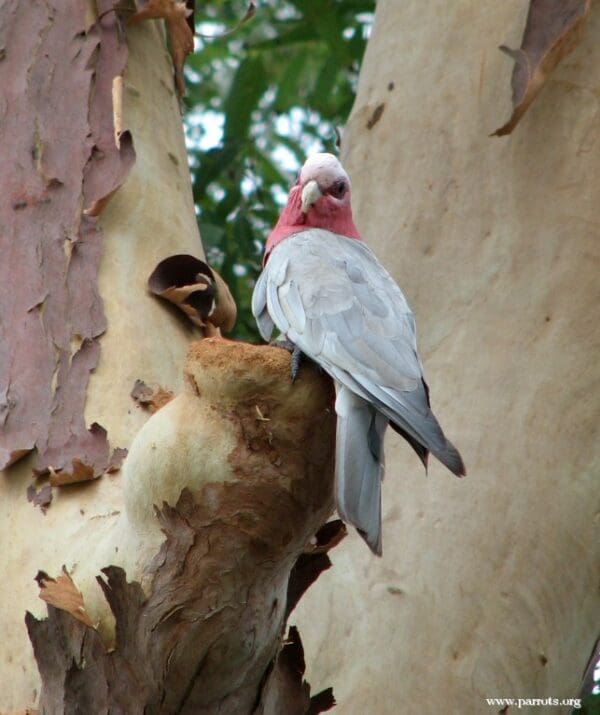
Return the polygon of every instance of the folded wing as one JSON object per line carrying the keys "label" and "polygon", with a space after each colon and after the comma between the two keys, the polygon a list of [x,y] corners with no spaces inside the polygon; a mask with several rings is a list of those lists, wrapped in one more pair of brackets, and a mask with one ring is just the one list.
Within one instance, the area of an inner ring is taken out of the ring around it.
{"label": "folded wing", "polygon": [[429,406],[428,396],[417,351],[414,319],[406,300],[397,284],[364,243],[319,229],[309,229],[286,239],[274,248],[258,281],[253,297],[253,311],[263,337],[268,340],[275,326],[306,354],[318,363],[340,384],[379,410],[410,443],[425,462],[429,450],[456,475],[465,474],[461,457],[452,444],[447,440]]}

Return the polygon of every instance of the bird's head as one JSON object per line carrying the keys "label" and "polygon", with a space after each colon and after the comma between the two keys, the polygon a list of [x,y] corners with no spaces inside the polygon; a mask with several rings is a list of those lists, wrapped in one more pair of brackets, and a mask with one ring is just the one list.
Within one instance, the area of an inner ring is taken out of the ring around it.
{"label": "bird's head", "polygon": [[300,191],[302,213],[315,219],[319,216],[351,212],[350,203],[350,179],[339,161],[334,155],[326,153],[320,153],[309,157],[302,168],[296,185]]}
{"label": "bird's head", "polygon": [[318,153],[308,158],[302,168],[296,182],[290,191],[287,202],[274,229],[268,238],[265,250],[265,261],[272,249],[281,241],[291,235],[310,228],[319,228],[352,238],[360,238],[352,217],[350,180],[342,165],[334,155],[327,153]]}

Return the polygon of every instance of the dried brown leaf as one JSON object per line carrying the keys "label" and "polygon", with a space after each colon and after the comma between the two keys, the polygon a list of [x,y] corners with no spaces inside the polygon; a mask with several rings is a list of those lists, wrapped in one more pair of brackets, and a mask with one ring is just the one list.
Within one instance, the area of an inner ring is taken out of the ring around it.
{"label": "dried brown leaf", "polygon": [[186,7],[186,3],[175,0],[149,0],[143,8],[130,18],[129,23],[133,24],[148,19],[164,19],[169,36],[170,49],[175,70],[175,80],[178,91],[182,97],[185,93],[185,84],[183,74],[183,65],[188,54],[193,52],[194,46],[193,33],[187,22],[188,16],[192,14],[192,10]]}
{"label": "dried brown leaf", "polygon": [[238,24],[235,29],[239,29],[242,25],[248,21],[255,15],[257,7],[255,0],[250,0],[245,14]]}
{"label": "dried brown leaf", "polygon": [[82,594],[76,587],[65,567],[63,566],[61,575],[54,579],[50,577],[43,571],[39,571],[35,578],[40,588],[40,598],[49,604],[57,608],[67,612],[86,625],[94,628],[94,624],[85,609]]}
{"label": "dried brown leaf", "polygon": [[578,45],[582,25],[589,11],[590,0],[531,0],[525,29],[520,50],[514,50],[504,46],[499,47],[515,61],[512,78],[513,102],[514,109],[509,121],[493,133],[496,137],[510,134],[536,97],[559,62]]}

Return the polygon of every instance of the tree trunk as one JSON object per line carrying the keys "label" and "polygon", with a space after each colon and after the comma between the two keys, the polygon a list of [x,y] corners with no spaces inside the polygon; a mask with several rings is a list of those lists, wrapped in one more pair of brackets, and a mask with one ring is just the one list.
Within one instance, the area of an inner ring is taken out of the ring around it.
{"label": "tree trunk", "polygon": [[[37,5],[15,0],[0,9],[2,86],[8,88],[1,152],[14,170],[5,175],[2,207],[4,272],[2,288],[2,460],[7,467],[0,481],[2,564],[0,631],[1,712],[8,713],[37,705],[43,713],[235,713],[318,712],[332,705],[330,691],[310,698],[297,630],[283,647],[285,620],[305,589],[330,564],[325,552],[344,535],[339,525],[326,529],[313,545],[307,543],[332,511],[333,412],[330,380],[307,366],[292,386],[287,352],[275,348],[246,346],[217,338],[190,345],[201,333],[149,293],[146,282],[158,263],[171,254],[201,255],[172,63],[166,51],[163,23],[146,20],[132,27],[117,19],[111,2]],[[180,394],[150,418],[129,395],[137,379]],[[122,473],[111,473],[109,446],[131,449]],[[50,482],[40,494],[30,489],[34,467]]]}
{"label": "tree trunk", "polygon": [[434,2],[380,0],[360,79],[357,99],[343,141],[343,158],[352,177],[357,226],[400,284],[416,313],[420,349],[436,415],[465,458],[468,476],[458,481],[433,461],[427,479],[408,446],[393,434],[387,440],[383,511],[383,560],[374,560],[355,534],[335,552],[335,567],[301,605],[297,618],[304,637],[310,681],[332,683],[342,713],[493,713],[484,698],[574,697],[598,629],[598,398],[597,243],[600,218],[599,171],[600,14],[593,7],[578,47],[562,63],[509,138],[488,136],[510,116],[510,61],[496,49],[501,42],[518,48],[527,9],[525,2]]}
{"label": "tree trunk", "polygon": [[[501,41],[516,47],[525,21],[525,4],[380,0],[355,107],[344,138],[345,161],[352,176],[358,226],[401,284],[417,315],[421,351],[434,405],[447,433],[462,449],[470,476],[459,483],[431,464],[429,478],[400,439],[387,440],[383,560],[373,560],[357,536],[338,551],[327,596],[314,594],[303,601],[298,617],[308,650],[309,679],[327,685],[332,679],[342,713],[487,712],[486,697],[573,697],[597,629],[599,554],[594,528],[594,481],[598,456],[593,427],[599,422],[594,387],[597,328],[590,317],[598,301],[592,264],[599,202],[595,198],[594,170],[598,167],[598,13],[591,13],[580,45],[564,63],[509,138],[488,137],[509,116],[509,61],[495,49]],[[170,648],[175,631],[186,631],[193,644],[211,635],[212,595],[182,590],[183,599],[161,612],[159,586],[168,590],[173,552],[179,577],[203,585],[230,569],[199,558],[214,504],[230,503],[213,493],[226,488],[213,469],[204,470],[207,455],[222,452],[223,478],[250,458],[279,460],[270,452],[269,420],[286,406],[290,394],[280,390],[285,368],[281,366],[267,403],[248,401],[258,384],[255,359],[247,358],[248,382],[252,387],[226,404],[201,394],[180,378],[185,353],[195,332],[146,293],[146,280],[159,261],[174,252],[201,255],[170,61],[160,23],[144,22],[128,30],[122,128],[131,132],[136,162],[79,247],[92,246],[105,318],[98,312],[82,336],[79,323],[60,334],[64,375],[83,346],[76,377],[88,389],[69,402],[79,438],[102,444],[93,477],[105,456],[105,437],[81,428],[99,422],[111,446],[133,447],[125,473],[57,489],[45,514],[26,499],[33,455],[19,459],[0,479],[0,542],[4,545],[0,588],[2,713],[36,705],[40,682],[23,618],[26,609],[35,615],[27,619],[47,684],[54,668],[63,663],[54,683],[64,684],[64,668],[86,698],[116,708],[157,702],[185,711],[223,701],[223,691],[203,694],[187,671],[191,662]],[[16,97],[41,97],[48,77],[65,77],[74,66],[81,86],[49,106],[36,105],[42,127],[54,116],[73,111],[83,152],[54,175],[46,167],[59,165],[34,123],[20,118],[2,136],[2,156],[38,176],[40,184],[25,192],[16,171],[2,194],[4,240],[30,248],[32,222],[20,217],[55,205],[57,191],[90,198],[81,208],[93,209],[107,187],[101,182],[84,188],[87,159],[101,160],[86,133],[94,134],[97,118],[91,108],[110,73],[102,75],[101,54],[79,44],[104,38],[92,12],[70,14],[48,4],[33,17],[27,3],[6,2],[1,11],[0,80]],[[309,491],[284,472],[266,471],[283,511],[264,514],[295,514],[299,501],[306,519],[275,557],[289,571],[304,539],[330,509],[326,487],[313,503]],[[63,563],[82,592],[96,630],[51,606],[49,622],[32,576],[40,569],[59,575]],[[240,703],[278,648],[282,620],[294,589],[272,571],[275,623],[264,623],[265,649],[253,649],[241,684]],[[267,685],[255,687],[257,713],[306,712],[307,693],[282,706],[278,685],[300,670],[298,649],[286,672],[279,657]],[[182,393],[149,421],[128,395],[136,378]],[[144,617],[163,634],[154,654],[139,640],[134,649],[106,650],[115,628],[105,599],[130,620],[117,622],[117,645],[130,644]],[[41,400],[50,413],[60,377],[53,352],[40,354],[46,370]],[[148,664],[176,663],[191,687],[172,691]],[[50,52],[42,71],[30,71],[54,32],[69,27],[62,55]],[[259,568],[261,544],[273,538],[246,524],[246,535],[257,550],[245,565],[249,580]],[[193,439],[216,412],[229,425],[226,438]],[[17,325],[30,326],[45,298],[37,283]],[[188,649],[213,677],[219,651]],[[47,217],[62,251],[73,228]],[[305,371],[305,390],[314,391],[318,413],[324,385]],[[47,712],[59,711],[61,693],[45,685]],[[79,305],[98,310],[93,278]],[[14,427],[5,410],[16,410],[2,384],[2,424]],[[326,462],[331,420],[322,428],[319,462]],[[12,440],[11,460],[32,447],[34,440]],[[94,580],[101,568],[114,564],[101,591]],[[36,274],[10,281],[15,296]],[[315,487],[321,476],[309,462],[301,463]],[[61,472],[78,471],[62,450]],[[191,461],[166,438],[171,428]],[[57,134],[66,144],[75,136],[57,123]],[[246,472],[231,478],[242,495]],[[66,276],[73,258],[53,264]],[[98,680],[90,680],[84,664],[93,661]],[[296,425],[313,445],[310,424]],[[153,502],[162,507],[160,522],[150,515]],[[59,446],[69,445],[69,431],[57,435]],[[125,176],[110,173],[109,191]],[[149,569],[162,541],[161,524],[169,536]],[[280,446],[297,432],[279,433]]]}
{"label": "tree trunk", "polygon": [[[85,424],[100,423],[106,430],[111,446],[127,447],[148,416],[128,396],[137,378],[177,391],[182,387],[182,365],[193,331],[182,321],[169,314],[147,294],[146,281],[158,260],[174,252],[202,254],[194,213],[177,97],[173,87],[171,62],[164,51],[164,34],[159,23],[145,23],[128,30],[127,45],[121,45],[126,67],[123,97],[124,128],[132,133],[136,156],[126,181],[101,213],[97,289],[103,304],[103,323],[108,326],[100,341],[98,363],[90,379],[85,400]],[[10,131],[2,135],[3,157],[12,157],[4,147],[19,147],[13,163],[22,166],[24,175],[36,174],[27,149],[34,144],[36,119],[42,132],[47,128],[35,114],[44,112],[43,119],[56,117],[57,133],[48,139],[47,155],[68,157],[59,178],[74,197],[76,205],[82,190],[83,162],[76,167],[68,161],[69,145],[84,140],[95,122],[108,121],[112,138],[111,72],[99,66],[99,42],[104,39],[90,6],[80,3],[75,10],[62,3],[38,5],[15,1],[3,5],[1,22],[4,58],[0,65],[3,86],[24,97],[21,108],[28,116],[15,117]],[[63,563],[74,567],[67,550],[83,533],[94,542],[96,529],[123,506],[119,475],[106,476],[86,484],[54,490],[53,501],[45,514],[26,499],[35,458],[33,453],[14,464],[0,479],[0,542],[5,545],[1,557],[3,578],[0,587],[0,630],[4,636],[0,657],[3,684],[0,708],[3,712],[34,704],[39,696],[39,677],[23,620],[26,609],[40,615],[46,612],[33,577],[39,568],[57,576]],[[13,251],[43,229],[33,219],[7,238]],[[48,53],[47,65],[36,73],[29,71],[43,55],[38,46]],[[78,137],[65,129],[71,116],[77,117]],[[102,24],[116,34],[114,13],[109,13]],[[82,67],[75,63],[82,44],[89,54]],[[87,76],[86,90],[75,96],[73,86]],[[101,87],[104,105],[90,108]],[[58,245],[72,237],[65,226]],[[95,282],[94,276],[78,276],[78,282]],[[37,346],[24,346],[18,359]],[[16,109],[12,106],[3,108],[9,118]],[[19,271],[32,270],[23,263]]]}

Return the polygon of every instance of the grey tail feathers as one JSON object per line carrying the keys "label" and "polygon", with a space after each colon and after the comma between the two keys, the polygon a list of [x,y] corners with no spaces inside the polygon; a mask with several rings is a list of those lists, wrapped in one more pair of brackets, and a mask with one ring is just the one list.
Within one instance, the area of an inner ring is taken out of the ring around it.
{"label": "grey tail feathers", "polygon": [[[433,412],[429,412],[425,419],[416,420],[408,427],[398,425],[395,430],[407,439],[422,459],[423,463],[427,468],[427,453],[430,452],[453,473],[459,477],[466,475],[466,470],[461,455],[451,442],[445,436]],[[418,438],[414,433],[417,426],[422,428]],[[413,433],[408,432],[410,428]],[[422,445],[420,449],[418,444]]]}
{"label": "grey tail feathers", "polygon": [[345,521],[355,526],[372,551],[379,556],[382,552],[381,527],[381,487],[384,466],[383,439],[388,420],[371,405],[343,386],[337,384],[336,412],[338,416],[337,423],[336,452],[336,499],[339,515]]}
{"label": "grey tail feathers", "polygon": [[[402,401],[397,400],[394,413],[384,405],[382,410],[389,417],[394,429],[408,441],[426,466],[429,451],[452,472],[459,477],[466,475],[466,470],[461,456],[456,448],[446,437],[436,417],[429,407],[428,390],[423,393],[402,393]],[[427,400],[427,405],[418,404],[424,395]]]}
{"label": "grey tail feathers", "polygon": [[[431,450],[436,457],[452,472],[457,476],[461,477],[466,475],[466,470],[461,455],[451,442],[443,434],[440,427],[441,438],[440,442],[443,442],[441,446],[435,447]],[[430,450],[398,424],[390,421],[390,426],[408,442],[419,457],[427,471],[428,465],[428,458]],[[437,422],[432,412],[432,417]]]}
{"label": "grey tail feathers", "polygon": [[460,454],[454,445],[447,439],[440,426],[434,414],[430,410],[427,420],[431,426],[429,432],[436,436],[428,446],[433,455],[453,473],[457,476],[461,477],[466,475],[466,471],[464,463]]}
{"label": "grey tail feathers", "polygon": [[443,452],[434,453],[437,458],[452,472],[457,476],[461,477],[466,475],[466,469],[464,463],[460,454],[454,445],[450,441],[446,439]]}
{"label": "grey tail feathers", "polygon": [[427,471],[428,466],[428,462],[429,450],[407,432],[400,426],[391,421],[390,424],[393,430],[403,437],[411,446],[418,456]]}
{"label": "grey tail feathers", "polygon": [[357,381],[358,391],[365,394],[365,398],[385,415],[392,424],[393,428],[408,441],[425,465],[429,451],[451,471],[458,476],[464,476],[466,472],[461,456],[453,445],[445,436],[429,405],[429,395],[426,383],[422,380],[422,387],[409,392],[396,390],[375,384],[367,379],[361,379],[361,376],[351,376]]}

